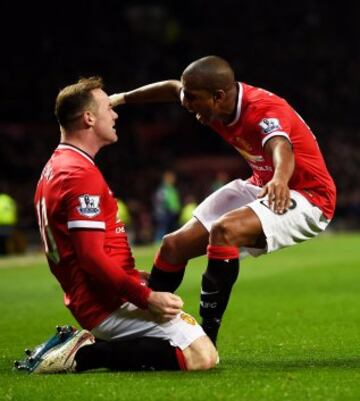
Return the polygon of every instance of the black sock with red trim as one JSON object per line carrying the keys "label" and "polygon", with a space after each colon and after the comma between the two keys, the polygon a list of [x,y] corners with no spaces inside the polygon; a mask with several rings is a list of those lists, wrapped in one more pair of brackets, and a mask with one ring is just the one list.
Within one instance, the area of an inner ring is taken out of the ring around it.
{"label": "black sock with red trim", "polygon": [[84,346],[77,352],[75,357],[76,365],[76,371],[81,372],[93,369],[105,368],[116,371],[137,371],[172,370],[186,370],[186,365],[182,351],[178,348],[174,347],[166,340],[149,337],[144,337],[130,340],[106,341],[97,341],[93,344]]}
{"label": "black sock with red trim", "polygon": [[201,293],[200,298],[200,315],[202,318],[202,327],[215,345],[216,343],[218,332],[221,324],[221,320],[228,303],[233,285],[238,277],[239,269],[239,252],[237,247],[227,246],[219,246],[209,245],[207,250],[208,256],[208,265],[206,270],[202,277]]}
{"label": "black sock with red trim", "polygon": [[155,291],[175,292],[180,285],[183,279],[185,271],[186,263],[178,264],[172,264],[167,262],[160,258],[158,253],[155,258],[154,263],[149,279],[148,286]]}

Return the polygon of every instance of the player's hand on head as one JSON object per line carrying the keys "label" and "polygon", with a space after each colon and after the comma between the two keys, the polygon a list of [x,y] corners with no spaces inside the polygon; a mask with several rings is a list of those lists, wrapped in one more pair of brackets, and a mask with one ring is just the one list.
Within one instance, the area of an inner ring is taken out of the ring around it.
{"label": "player's hand on head", "polygon": [[260,198],[267,196],[269,208],[279,215],[285,213],[291,204],[290,194],[290,190],[287,184],[283,181],[275,179],[272,179],[265,185],[259,193],[257,197]]}
{"label": "player's hand on head", "polygon": [[149,296],[148,301],[148,309],[154,314],[161,318],[161,320],[166,321],[170,320],[176,317],[181,311],[183,306],[183,302],[181,298],[174,294],[166,292],[160,292],[152,291]]}
{"label": "player's hand on head", "polygon": [[109,97],[111,104],[112,107],[115,107],[119,105],[125,104],[125,93],[117,93],[109,96]]}

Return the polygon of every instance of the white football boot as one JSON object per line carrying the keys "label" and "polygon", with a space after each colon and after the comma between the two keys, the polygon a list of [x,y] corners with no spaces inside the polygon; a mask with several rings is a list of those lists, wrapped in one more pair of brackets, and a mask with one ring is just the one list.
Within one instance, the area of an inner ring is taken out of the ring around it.
{"label": "white football boot", "polygon": [[73,333],[65,342],[54,347],[42,355],[37,365],[33,368],[32,373],[40,374],[61,373],[67,373],[74,372],[76,367],[75,356],[78,350],[83,346],[93,344],[95,340],[94,336],[88,330],[81,330]]}

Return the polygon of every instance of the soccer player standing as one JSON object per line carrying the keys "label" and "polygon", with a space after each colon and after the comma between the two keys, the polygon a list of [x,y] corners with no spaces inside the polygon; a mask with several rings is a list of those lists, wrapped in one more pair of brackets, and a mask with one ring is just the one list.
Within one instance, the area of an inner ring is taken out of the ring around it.
{"label": "soccer player standing", "polygon": [[255,256],[290,246],[314,237],[325,229],[333,216],[336,197],[335,185],[327,169],[315,137],[305,122],[285,100],[270,92],[235,80],[234,73],[228,62],[218,56],[208,56],[195,61],[184,70],[180,80],[168,80],[147,85],[126,93],[115,94],[110,97],[114,106],[118,104],[163,101],[178,101],[190,112],[195,114],[198,121],[211,127],[242,155],[252,169],[252,176],[246,180],[238,179],[222,187],[203,201],[194,212],[194,218],[180,229],[164,237],[158,254],[155,260],[149,283],[153,289],[175,291],[182,279],[188,259],[207,253],[208,265],[202,279],[200,310],[203,327],[215,344],[222,317],[239,270],[239,247],[244,256],[247,252]]}
{"label": "soccer player standing", "polygon": [[[35,204],[40,231],[50,269],[59,282],[64,292],[64,302],[81,326],[88,331],[80,335],[62,349],[52,352],[35,370],[40,373],[69,370],[83,371],[89,369],[105,367],[122,370],[157,369],[208,369],[215,365],[217,358],[216,350],[202,329],[193,318],[181,311],[183,303],[179,297],[171,293],[153,291],[147,286],[140,272],[135,268],[124,225],[117,217],[117,202],[94,161],[94,157],[101,148],[117,141],[115,122],[118,116],[113,110],[100,78],[92,77],[80,81],[61,90],[57,97],[55,112],[61,128],[61,142],[44,168],[36,189]],[[94,338],[91,333],[102,342],[94,342]]]}

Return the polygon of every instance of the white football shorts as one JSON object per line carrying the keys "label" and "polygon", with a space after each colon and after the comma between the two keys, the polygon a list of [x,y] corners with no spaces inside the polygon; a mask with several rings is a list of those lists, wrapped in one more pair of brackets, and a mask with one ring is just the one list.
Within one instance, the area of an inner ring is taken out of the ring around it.
{"label": "white football shorts", "polygon": [[153,337],[168,340],[170,344],[183,350],[198,338],[206,335],[202,328],[192,316],[184,312],[179,313],[177,317],[166,323],[160,323],[155,321],[153,316],[148,310],[144,310],[139,308],[130,302],[126,302],[101,323],[90,331],[97,338],[108,341],[124,339],[130,339],[142,337]]}
{"label": "white football shorts", "polygon": [[321,232],[325,230],[330,221],[325,217],[320,209],[309,202],[305,197],[295,190],[291,190],[290,194],[292,201],[291,207],[282,215],[274,213],[268,206],[267,196],[257,200],[257,196],[261,188],[241,179],[236,179],[221,188],[209,196],[194,210],[193,214],[203,225],[209,232],[212,225],[219,217],[228,212],[246,206],[251,208],[256,214],[260,220],[266,239],[267,245],[265,249],[252,248],[246,247],[242,248],[240,254],[242,258],[248,255],[257,256],[265,253],[269,253],[283,248],[291,246],[317,236]]}

